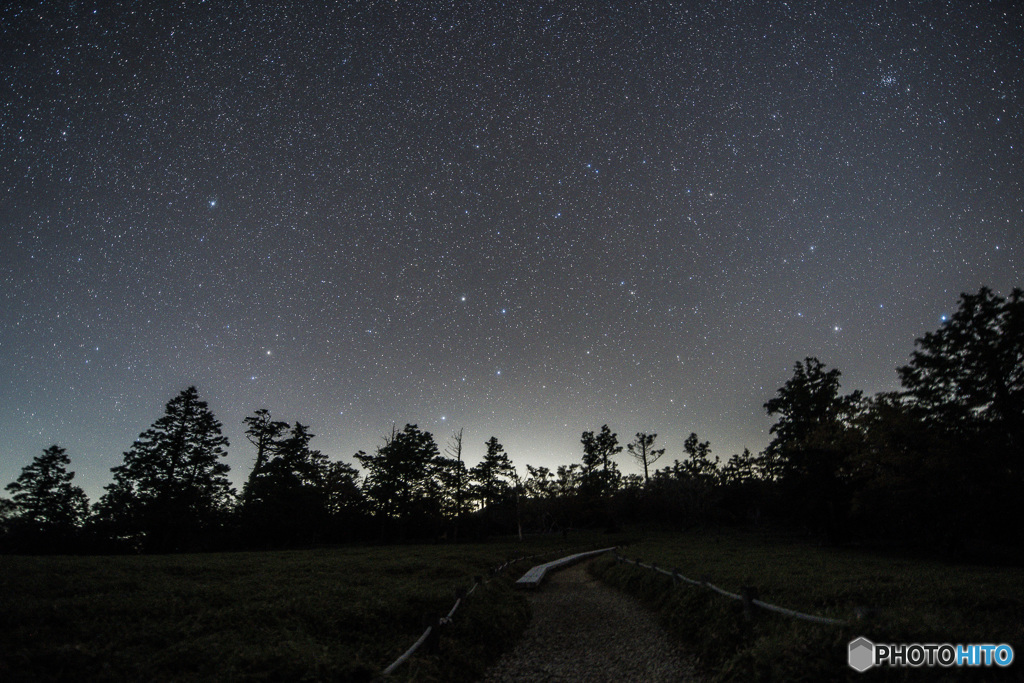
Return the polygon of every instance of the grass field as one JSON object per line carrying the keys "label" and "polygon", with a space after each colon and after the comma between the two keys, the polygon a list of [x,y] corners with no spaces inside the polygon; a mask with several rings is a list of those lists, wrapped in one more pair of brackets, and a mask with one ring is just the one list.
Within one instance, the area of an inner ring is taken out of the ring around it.
{"label": "grass field", "polygon": [[[888,557],[852,550],[819,548],[797,540],[741,532],[707,533],[652,535],[626,549],[626,555],[667,569],[678,568],[685,577],[707,580],[735,594],[744,586],[756,587],[762,601],[801,611],[853,621],[849,627],[820,626],[761,612],[751,625],[743,621],[741,604],[705,589],[684,585],[674,589],[668,577],[605,557],[594,564],[593,571],[606,581],[657,604],[669,628],[684,639],[699,656],[703,670],[713,680],[866,680],[866,676],[912,680],[961,677],[1024,680],[1024,589],[1024,571],[1015,567],[984,567]],[[1009,670],[921,669],[877,670],[861,675],[846,666],[847,643],[860,635],[879,643],[1007,643],[1013,646],[1018,660]],[[873,608],[868,620],[856,620],[858,607]]]}
{"label": "grass field", "polygon": [[[595,536],[457,545],[421,545],[327,549],[306,551],[149,556],[55,557],[0,556],[0,681],[92,680],[371,680],[422,634],[424,613],[446,614],[454,602],[454,588],[471,586],[474,575],[485,575],[510,557],[558,551],[608,539]],[[513,640],[529,620],[528,604],[509,585],[530,563],[520,563],[472,594],[445,633],[438,656],[416,657],[396,672],[395,680],[471,680],[506,643]]]}
{"label": "grass field", "polygon": [[[394,680],[473,681],[503,648],[511,644],[530,619],[527,602],[509,586],[530,565],[586,547],[613,545],[623,539],[596,535],[476,544],[355,547],[306,551],[153,556],[51,557],[0,556],[0,681],[90,680],[372,680],[422,634],[424,613],[445,614],[454,603],[454,591],[513,556],[544,553],[543,557],[517,565],[473,593],[446,630],[437,655],[417,655],[395,673]],[[738,593],[741,586],[756,586],[763,601],[815,614],[854,620],[857,607],[873,607],[874,616],[846,627],[819,626],[764,613],[750,625],[742,619],[739,603],[693,586],[672,587],[669,578],[606,558],[597,559],[592,570],[603,579],[657,605],[671,631],[688,642],[709,679],[722,681],[920,679],[972,677],[1020,680],[1024,653],[1024,573],[1020,568],[955,565],[815,547],[789,539],[750,533],[653,534],[627,547],[625,553]],[[1010,643],[1019,659],[1009,671],[902,669],[858,674],[846,666],[846,643],[861,634],[876,642]]]}

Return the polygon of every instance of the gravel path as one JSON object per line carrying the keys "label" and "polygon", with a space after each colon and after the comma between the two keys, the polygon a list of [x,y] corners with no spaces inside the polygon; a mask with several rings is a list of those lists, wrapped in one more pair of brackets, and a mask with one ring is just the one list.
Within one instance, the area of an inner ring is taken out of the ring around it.
{"label": "gravel path", "polygon": [[490,669],[484,679],[485,683],[506,683],[516,681],[613,681],[676,682],[697,680],[693,666],[675,644],[671,642],[654,614],[629,597],[599,582],[588,574],[585,563],[550,574],[541,588],[529,594],[534,617],[519,643]]}

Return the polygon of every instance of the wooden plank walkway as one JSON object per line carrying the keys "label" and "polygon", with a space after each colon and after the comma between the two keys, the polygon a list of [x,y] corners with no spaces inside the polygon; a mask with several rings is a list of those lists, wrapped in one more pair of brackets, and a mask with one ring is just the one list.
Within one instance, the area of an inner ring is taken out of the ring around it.
{"label": "wooden plank walkway", "polygon": [[615,547],[602,549],[580,553],[561,558],[547,563],[535,566],[529,570],[519,579],[515,582],[515,588],[537,588],[544,579],[548,571],[563,567],[593,556],[615,550]]}

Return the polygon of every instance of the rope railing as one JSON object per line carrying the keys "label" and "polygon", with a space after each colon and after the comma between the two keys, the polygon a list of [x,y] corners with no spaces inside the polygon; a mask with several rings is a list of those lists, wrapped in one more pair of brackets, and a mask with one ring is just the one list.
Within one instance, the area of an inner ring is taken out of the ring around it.
{"label": "rope railing", "polygon": [[[478,587],[490,582],[477,575],[471,588],[464,592],[457,590],[455,603],[446,616],[437,619],[436,623],[427,626],[422,635],[401,655],[382,672],[383,678],[391,675],[418,650],[426,643],[439,635],[439,629],[450,623],[453,617],[465,598],[472,594]],[[522,561],[555,554],[565,553],[566,549],[551,551],[510,559],[490,571],[491,577],[495,577],[512,565]]]}
{"label": "rope railing", "polygon": [[424,632],[416,642],[404,653],[383,671],[383,676],[387,676],[391,674],[419,649],[431,634],[434,627],[430,625]]}
{"label": "rope railing", "polygon": [[653,564],[644,564],[639,559],[631,560],[617,554],[616,557],[619,562],[631,563],[639,567],[649,569],[671,577],[676,582],[684,582],[692,585],[704,587],[727,597],[747,603],[772,612],[814,623],[842,626],[849,623],[844,620],[808,614],[764,602],[752,596],[733,593],[718,587],[708,581],[691,579],[681,575],[677,568],[670,571],[660,568]]}

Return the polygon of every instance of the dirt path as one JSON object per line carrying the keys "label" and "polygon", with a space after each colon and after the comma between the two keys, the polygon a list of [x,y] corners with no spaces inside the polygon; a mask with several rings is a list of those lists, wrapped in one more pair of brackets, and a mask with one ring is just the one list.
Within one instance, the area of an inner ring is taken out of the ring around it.
{"label": "dirt path", "polygon": [[485,683],[505,683],[515,681],[613,681],[676,682],[697,680],[692,665],[659,625],[656,616],[634,600],[597,581],[588,574],[585,563],[549,575],[542,587],[529,595],[534,617],[519,643],[490,670],[484,679]]}

